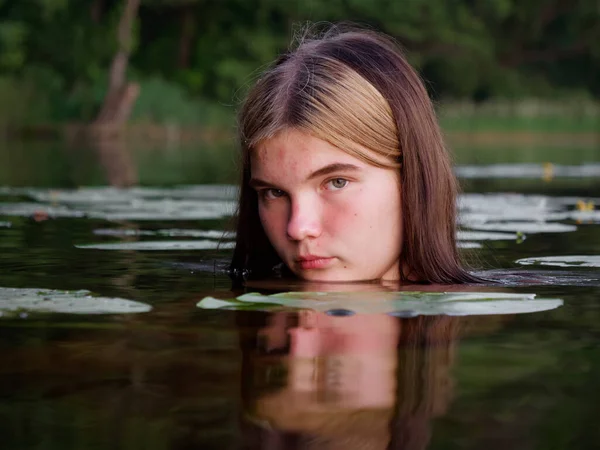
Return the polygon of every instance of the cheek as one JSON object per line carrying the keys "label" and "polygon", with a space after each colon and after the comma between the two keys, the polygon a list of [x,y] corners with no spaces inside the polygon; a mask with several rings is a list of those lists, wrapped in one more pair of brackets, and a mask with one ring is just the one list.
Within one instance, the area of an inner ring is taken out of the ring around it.
{"label": "cheek", "polygon": [[280,208],[266,207],[259,205],[259,218],[267,237],[272,241],[277,239],[281,233],[285,233],[285,223],[283,211],[280,211]]}

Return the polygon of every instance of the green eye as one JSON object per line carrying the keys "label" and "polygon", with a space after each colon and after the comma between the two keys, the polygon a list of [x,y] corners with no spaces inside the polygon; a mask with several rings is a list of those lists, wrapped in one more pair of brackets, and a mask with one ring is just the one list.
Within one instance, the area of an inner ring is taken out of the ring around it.
{"label": "green eye", "polygon": [[262,193],[264,198],[269,199],[279,198],[285,195],[285,192],[281,190],[277,189],[271,189],[273,188],[269,189],[265,189]]}
{"label": "green eye", "polygon": [[334,189],[341,189],[345,187],[346,187],[349,182],[348,180],[341,178],[337,178],[329,181],[330,186]]}

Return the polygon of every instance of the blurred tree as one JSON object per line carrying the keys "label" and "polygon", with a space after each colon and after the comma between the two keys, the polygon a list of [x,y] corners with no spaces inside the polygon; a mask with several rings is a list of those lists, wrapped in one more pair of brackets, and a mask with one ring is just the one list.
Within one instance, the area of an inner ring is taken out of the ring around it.
{"label": "blurred tree", "polygon": [[203,101],[229,104],[237,98],[256,72],[287,47],[293,33],[301,34],[305,23],[350,21],[369,26],[394,36],[407,50],[408,57],[421,71],[431,92],[436,98],[481,101],[492,98],[583,96],[600,98],[600,7],[597,0],[403,0],[99,0],[0,0],[0,98],[0,103],[10,104],[10,90],[20,92],[35,105],[35,121],[43,114],[55,120],[91,120],[105,115],[105,96],[126,73],[143,86],[150,79],[152,85],[166,88],[153,94],[154,99],[176,91],[189,94],[180,101]]}
{"label": "blurred tree", "polygon": [[132,31],[137,15],[140,4],[140,0],[124,0],[123,7],[117,30],[117,40],[118,48],[112,62],[109,74],[109,82],[108,89],[99,113],[95,120],[95,124],[114,124],[119,125],[125,123],[128,119],[139,92],[139,86],[135,83],[128,82],[127,77],[127,70],[129,62],[129,58],[132,51],[133,43]]}

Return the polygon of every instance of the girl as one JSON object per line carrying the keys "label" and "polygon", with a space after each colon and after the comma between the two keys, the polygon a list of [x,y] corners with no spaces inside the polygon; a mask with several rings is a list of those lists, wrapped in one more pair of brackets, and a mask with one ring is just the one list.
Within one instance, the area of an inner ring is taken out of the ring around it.
{"label": "girl", "polygon": [[231,269],[234,278],[258,278],[271,276],[280,269],[303,280],[327,282],[362,281],[366,280],[435,283],[462,283],[479,281],[461,266],[455,240],[457,185],[431,102],[420,78],[391,39],[370,31],[341,31],[334,29],[317,38],[303,40],[296,49],[282,55],[258,80],[250,90],[239,115],[239,133],[242,155],[242,174],[237,225],[237,239]]}

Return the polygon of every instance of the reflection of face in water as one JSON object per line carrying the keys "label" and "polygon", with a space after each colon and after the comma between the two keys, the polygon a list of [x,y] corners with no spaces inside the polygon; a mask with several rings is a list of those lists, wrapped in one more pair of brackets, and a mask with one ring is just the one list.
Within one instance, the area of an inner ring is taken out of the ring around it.
{"label": "reflection of face in water", "polygon": [[253,425],[247,427],[246,448],[284,449],[299,448],[350,449],[425,448],[429,440],[429,423],[433,417],[445,413],[451,390],[449,370],[453,360],[453,348],[460,319],[443,316],[436,316],[399,319],[383,314],[338,316],[310,311],[296,313],[279,313],[269,316],[265,325],[245,335],[244,346],[243,388],[246,416]]}

